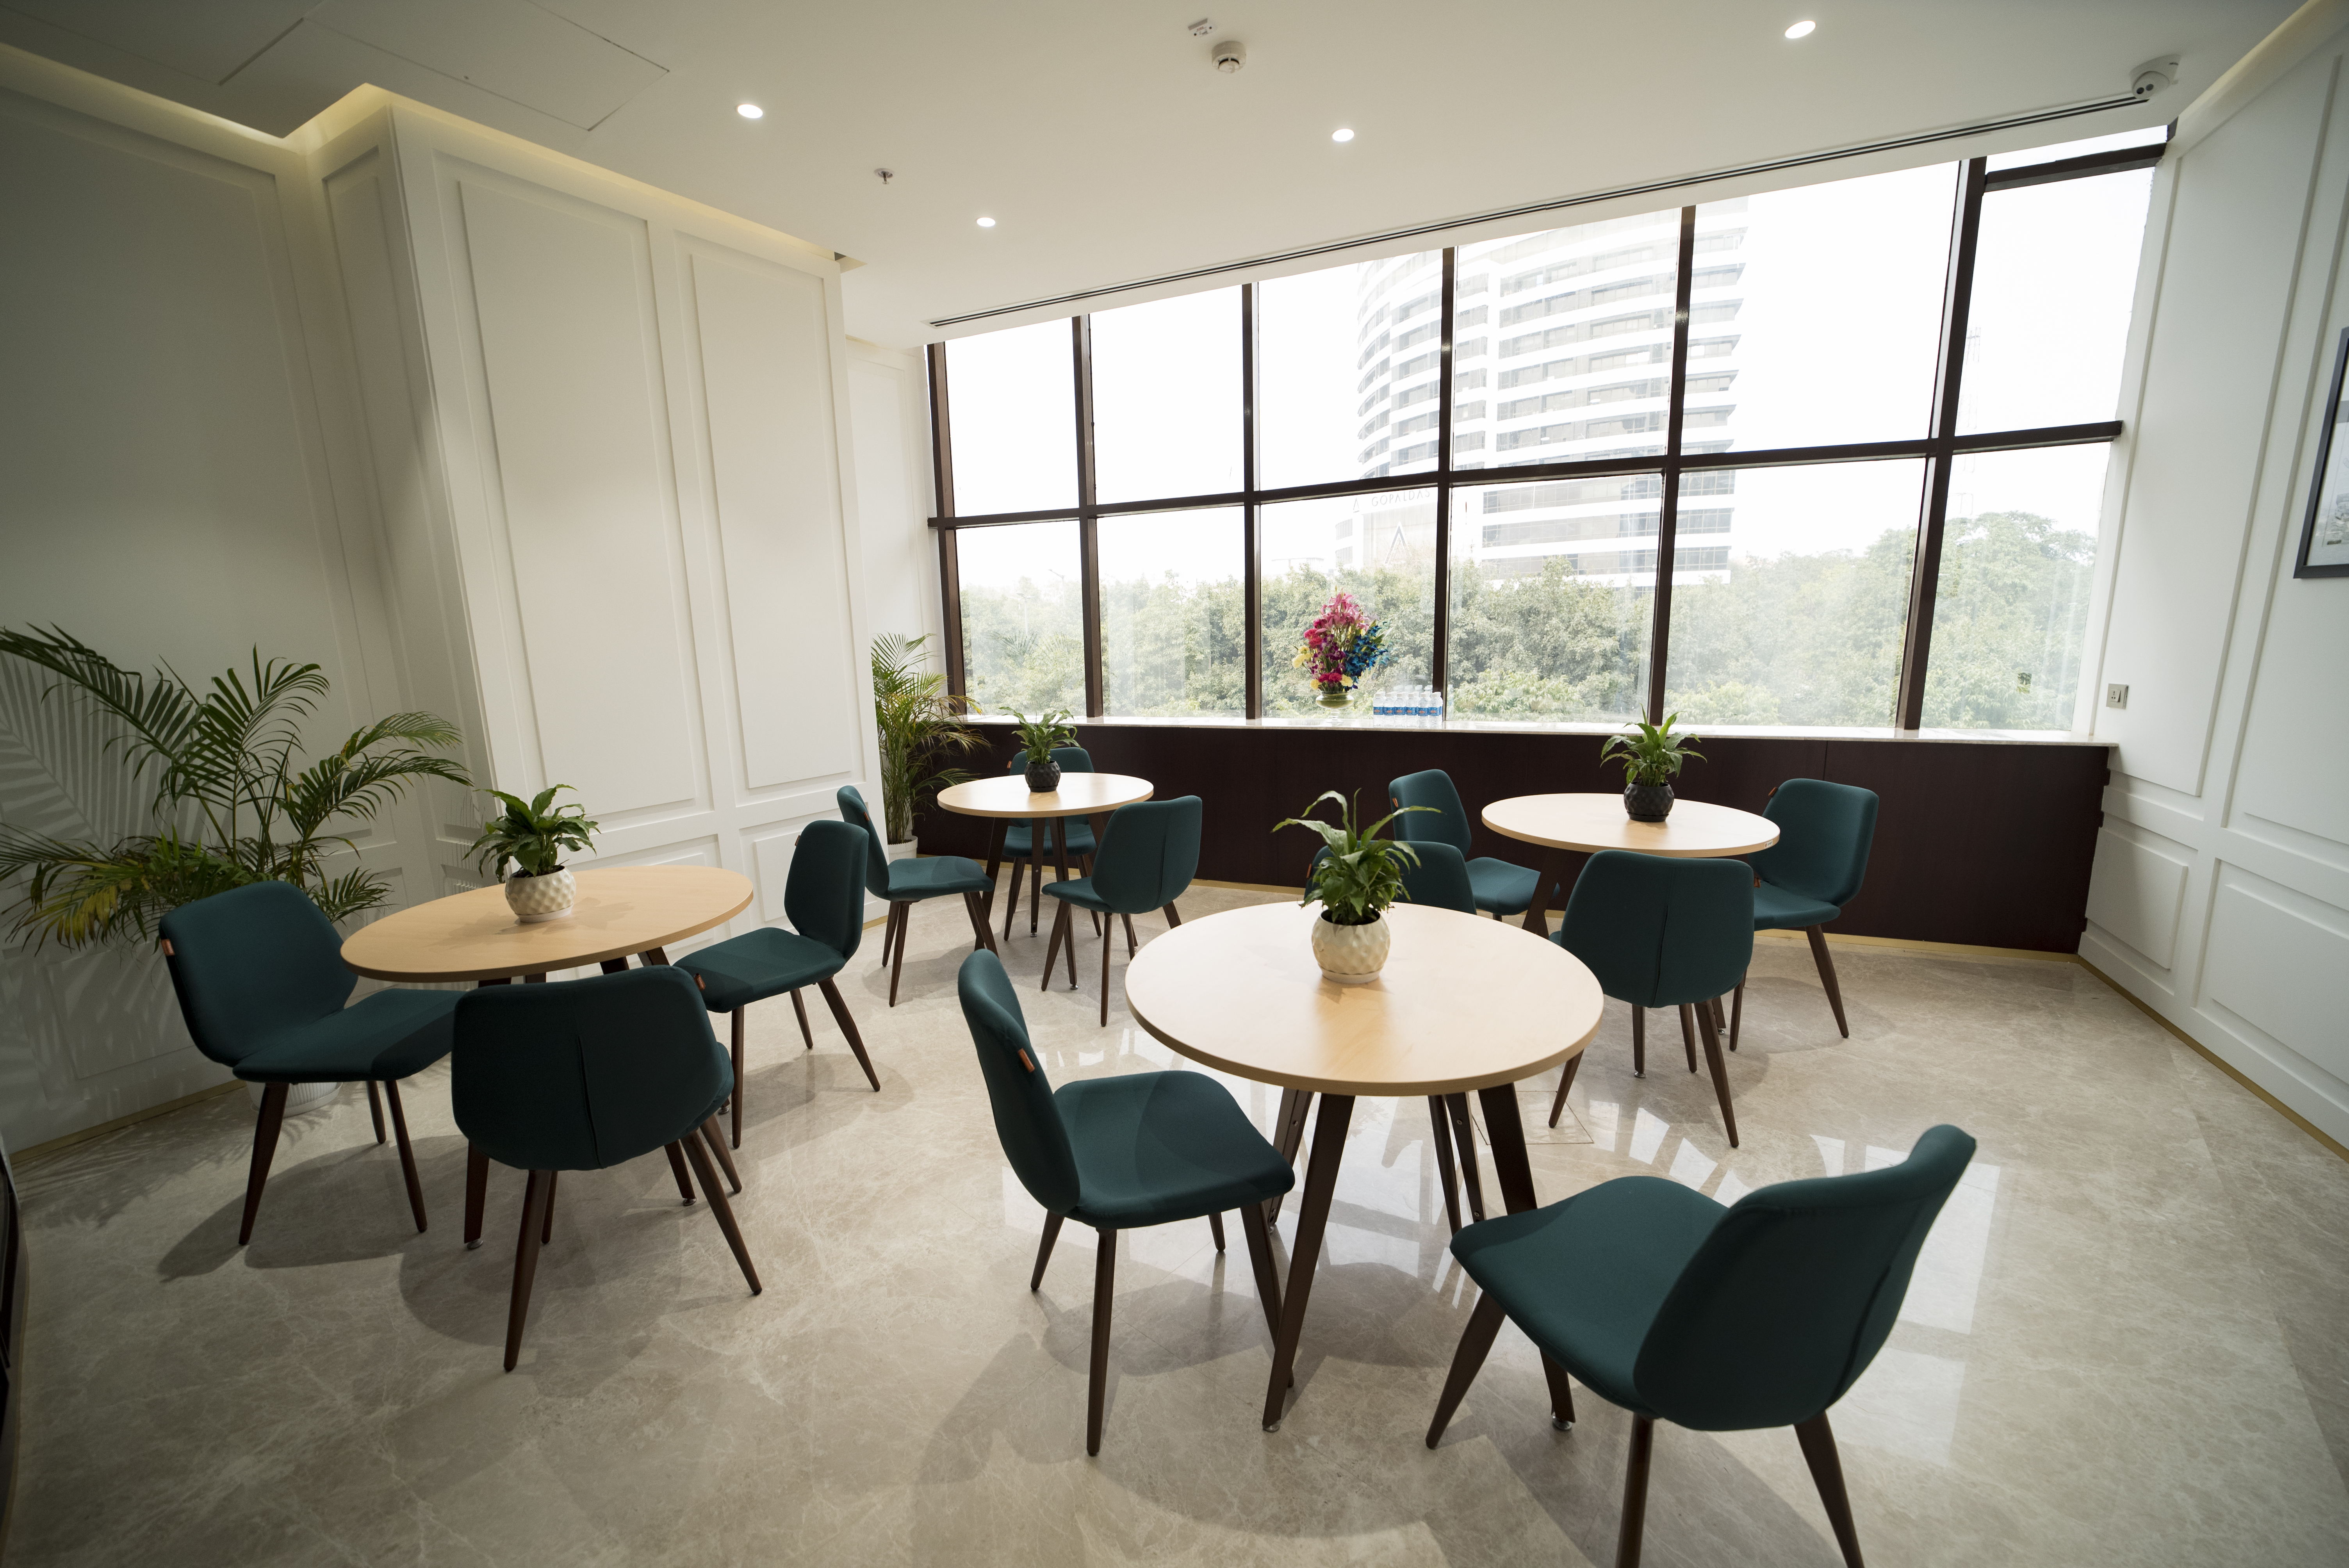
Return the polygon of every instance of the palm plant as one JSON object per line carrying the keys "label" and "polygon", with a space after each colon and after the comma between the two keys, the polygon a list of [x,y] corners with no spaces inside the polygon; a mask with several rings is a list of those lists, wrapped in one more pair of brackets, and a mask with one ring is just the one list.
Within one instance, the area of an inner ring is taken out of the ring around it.
{"label": "palm plant", "polygon": [[74,947],[150,940],[161,915],[181,904],[247,883],[275,880],[300,886],[332,921],[388,903],[390,886],[363,864],[330,877],[324,862],[335,847],[356,848],[340,828],[371,820],[420,778],[471,784],[460,762],[433,753],[459,744],[459,731],[430,713],[396,713],[357,730],[334,753],[305,765],[298,727],[331,689],[318,665],[253,655],[249,672],[230,668],[200,691],[165,665],[150,677],[129,672],[60,629],[0,630],[0,650],[58,676],[44,696],[69,693],[122,727],[116,740],[134,778],[153,778],[152,830],[104,843],[73,842],[0,823],[0,882],[23,876],[22,894],[1,915],[17,940]]}
{"label": "palm plant", "polygon": [[1353,803],[1334,790],[1325,791],[1306,808],[1309,814],[1326,799],[1339,802],[1340,820],[1333,824],[1307,815],[1276,823],[1274,830],[1292,825],[1309,827],[1322,837],[1326,848],[1317,855],[1301,903],[1322,903],[1330,921],[1341,925],[1361,925],[1378,919],[1398,896],[1407,898],[1398,855],[1415,867],[1419,862],[1418,853],[1409,843],[1376,836],[1404,811],[1433,810],[1427,807],[1401,808],[1368,826],[1358,827]]}
{"label": "palm plant", "polygon": [[978,710],[976,702],[947,692],[945,675],[923,668],[925,634],[909,637],[887,633],[874,639],[870,654],[879,745],[885,830],[891,842],[901,843],[913,840],[916,818],[938,790],[972,778],[968,771],[950,767],[930,771],[936,760],[957,752],[966,754],[983,744],[983,737],[964,721],[963,714]]}

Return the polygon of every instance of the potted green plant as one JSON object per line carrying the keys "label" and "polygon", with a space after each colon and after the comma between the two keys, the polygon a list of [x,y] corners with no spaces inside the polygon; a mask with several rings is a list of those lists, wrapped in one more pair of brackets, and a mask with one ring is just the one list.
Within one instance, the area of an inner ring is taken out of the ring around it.
{"label": "potted green plant", "polygon": [[1015,709],[1012,714],[1020,746],[1027,758],[1026,779],[1030,790],[1040,793],[1058,790],[1062,771],[1052,755],[1056,748],[1075,744],[1075,732],[1069,721],[1072,716],[1065,710],[1055,710],[1032,719]]}
{"label": "potted green plant", "polygon": [[1669,817],[1675,798],[1670,781],[1679,774],[1686,759],[1705,760],[1693,748],[1700,736],[1671,733],[1677,713],[1667,716],[1661,727],[1635,719],[1638,734],[1612,736],[1600,752],[1602,765],[1612,759],[1625,768],[1624,802],[1628,817],[1636,821],[1661,822]]}
{"label": "potted green plant", "polygon": [[972,775],[957,768],[931,769],[944,756],[968,752],[983,744],[983,736],[965,722],[964,714],[978,711],[975,702],[947,691],[944,674],[924,668],[926,634],[907,637],[889,633],[874,638],[870,655],[879,749],[884,829],[891,859],[912,854],[918,816],[938,790],[967,780]]}
{"label": "potted green plant", "polygon": [[[597,826],[576,803],[553,808],[554,798],[570,786],[555,784],[527,801],[503,791],[489,790],[507,808],[502,816],[489,820],[468,852],[476,855],[479,868],[504,883],[506,902],[520,923],[530,923],[569,916],[575,902],[575,883],[572,872],[561,862],[564,851],[588,851]],[[505,869],[510,861],[516,868],[510,876]]]}
{"label": "potted green plant", "polygon": [[[1352,803],[1331,789],[1309,803],[1306,814],[1277,823],[1274,830],[1303,825],[1319,834],[1326,845],[1312,867],[1301,903],[1321,903],[1324,910],[1312,925],[1312,950],[1326,979],[1343,985],[1361,985],[1377,978],[1391,950],[1391,931],[1382,914],[1397,897],[1409,897],[1402,881],[1402,861],[1416,866],[1419,856],[1410,844],[1377,835],[1404,811],[1433,810],[1425,807],[1402,808],[1367,827],[1359,827]],[[1340,816],[1335,824],[1309,815],[1324,801],[1338,801]]]}

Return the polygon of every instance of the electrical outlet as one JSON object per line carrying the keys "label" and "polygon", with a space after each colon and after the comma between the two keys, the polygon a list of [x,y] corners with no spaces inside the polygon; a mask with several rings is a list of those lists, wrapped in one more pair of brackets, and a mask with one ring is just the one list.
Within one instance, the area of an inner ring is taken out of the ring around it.
{"label": "electrical outlet", "polygon": [[2125,684],[2107,684],[2105,706],[2115,709],[2127,709],[2130,687]]}

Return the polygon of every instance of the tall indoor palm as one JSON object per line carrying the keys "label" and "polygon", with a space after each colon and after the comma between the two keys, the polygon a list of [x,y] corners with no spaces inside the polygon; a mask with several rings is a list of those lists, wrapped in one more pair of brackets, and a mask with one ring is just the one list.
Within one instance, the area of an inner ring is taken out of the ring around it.
{"label": "tall indoor palm", "polygon": [[973,775],[954,767],[930,773],[933,763],[953,753],[968,753],[982,745],[982,735],[964,722],[963,714],[977,711],[977,704],[947,691],[945,675],[923,668],[925,634],[909,638],[886,633],[873,641],[871,662],[881,765],[885,830],[893,844],[913,840],[916,818],[938,789],[967,780]]}
{"label": "tall indoor palm", "polygon": [[107,843],[69,841],[0,823],[0,882],[22,877],[20,895],[5,914],[18,940],[73,947],[150,939],[162,914],[183,903],[253,882],[283,881],[300,886],[332,921],[378,906],[391,896],[388,883],[363,865],[329,876],[326,856],[351,841],[338,830],[375,818],[418,779],[439,779],[471,787],[460,762],[433,753],[458,745],[460,734],[449,722],[427,713],[397,713],[360,728],[332,754],[304,765],[298,726],[330,689],[319,665],[253,656],[249,673],[231,668],[199,691],[165,665],[150,677],[122,669],[95,649],[56,628],[0,632],[0,650],[57,676],[47,696],[70,695],[122,727],[118,743],[133,778],[152,778],[151,830]]}

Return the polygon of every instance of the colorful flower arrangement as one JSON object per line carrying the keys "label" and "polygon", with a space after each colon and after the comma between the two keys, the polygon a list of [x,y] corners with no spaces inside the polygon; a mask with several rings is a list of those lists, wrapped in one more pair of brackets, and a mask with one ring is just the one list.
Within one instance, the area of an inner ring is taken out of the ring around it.
{"label": "colorful flower arrangement", "polygon": [[1372,620],[1352,596],[1341,592],[1330,597],[1319,616],[1307,629],[1293,663],[1296,667],[1308,671],[1319,697],[1325,703],[1342,703],[1365,674],[1389,659],[1384,625]]}

